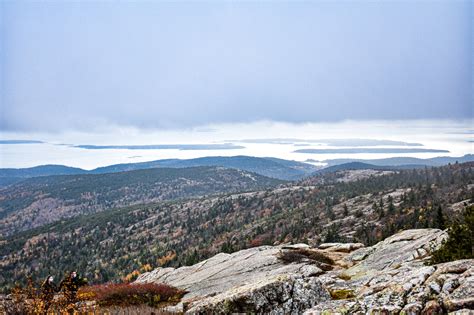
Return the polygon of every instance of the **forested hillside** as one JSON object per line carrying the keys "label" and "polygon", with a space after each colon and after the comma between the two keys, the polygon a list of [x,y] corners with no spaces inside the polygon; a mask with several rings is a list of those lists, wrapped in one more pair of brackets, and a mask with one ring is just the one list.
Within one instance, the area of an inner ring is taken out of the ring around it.
{"label": "forested hillside", "polygon": [[101,167],[95,169],[89,170],[60,165],[44,165],[28,168],[0,168],[0,187],[9,185],[29,178],[43,176],[89,174],[103,174],[155,168],[179,168],[205,166],[217,166],[238,169],[259,174],[265,176],[285,180],[296,180],[307,176],[319,168],[312,164],[275,158],[267,158],[248,156],[233,156],[229,157],[215,156],[190,159],[166,159],[144,162],[117,164]]}
{"label": "forested hillside", "polygon": [[65,270],[77,269],[94,282],[134,278],[138,273],[153,267],[189,265],[220,252],[228,252],[264,244],[308,242],[312,244],[335,241],[356,241],[370,245],[403,229],[433,227],[441,228],[459,216],[460,210],[474,201],[474,163],[465,163],[442,167],[391,172],[379,171],[359,178],[350,176],[351,171],[323,174],[293,185],[251,192],[171,202],[163,202],[110,210],[65,220],[8,237],[1,240],[0,253],[0,287],[7,289],[16,281],[22,281],[27,274],[39,278],[51,273],[60,277]]}
{"label": "forested hillside", "polygon": [[131,170],[163,167],[170,168],[177,168],[203,166],[219,166],[227,168],[233,168],[256,173],[265,176],[285,180],[295,180],[300,179],[310,174],[318,169],[318,168],[311,164],[294,161],[275,158],[267,158],[248,156],[233,156],[229,157],[215,156],[213,157],[205,157],[190,159],[174,159],[160,160],[138,163],[120,164],[97,168],[89,172],[96,174]]}
{"label": "forested hillside", "polygon": [[48,176],[31,178],[0,190],[0,235],[5,235],[50,223],[64,218],[93,213],[107,209],[126,206],[141,203],[180,199],[206,195],[253,190],[277,185],[284,182],[279,180],[269,178],[253,173],[232,169],[225,169],[221,167],[195,167],[182,169],[168,168],[151,169],[114,173],[91,175],[76,175]]}

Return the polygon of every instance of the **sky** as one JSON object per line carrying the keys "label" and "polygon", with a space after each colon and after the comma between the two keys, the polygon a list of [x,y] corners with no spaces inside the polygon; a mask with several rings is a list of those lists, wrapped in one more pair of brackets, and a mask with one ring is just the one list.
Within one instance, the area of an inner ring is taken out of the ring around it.
{"label": "sky", "polygon": [[214,123],[234,123],[267,120],[297,123],[355,120],[390,119],[456,119],[472,117],[473,90],[472,73],[472,1],[255,1],[177,1],[82,1],[7,1],[1,1],[1,131],[32,131],[97,130],[112,125],[145,128],[186,128]]}
{"label": "sky", "polygon": [[[319,139],[352,138],[413,142],[419,140],[423,150],[436,150],[440,152],[406,152],[411,156],[455,155],[473,153],[472,142],[474,97],[473,76],[473,4],[469,0],[371,1],[17,1],[0,0],[0,167],[18,167],[55,163],[87,167],[101,166],[130,159],[139,161],[164,157],[194,157],[208,155],[271,155],[302,160],[312,157],[343,157],[352,149],[351,144],[322,147],[333,150],[320,155]],[[315,141],[281,144],[278,140],[289,138]],[[35,140],[43,143],[7,143],[12,140]],[[372,146],[372,157],[381,157],[380,148]],[[155,146],[147,149],[124,147],[130,145]],[[256,143],[255,139],[268,140],[273,143]],[[421,128],[432,133],[417,134]],[[99,145],[109,148],[92,148]]]}

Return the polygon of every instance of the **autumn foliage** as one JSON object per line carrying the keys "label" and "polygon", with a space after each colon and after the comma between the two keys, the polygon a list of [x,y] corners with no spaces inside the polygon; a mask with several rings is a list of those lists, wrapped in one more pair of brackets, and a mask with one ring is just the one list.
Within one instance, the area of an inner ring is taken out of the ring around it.
{"label": "autumn foliage", "polygon": [[164,284],[137,284],[133,283],[107,284],[84,286],[79,289],[76,301],[72,302],[67,300],[63,292],[57,293],[52,300],[48,302],[31,280],[26,288],[17,288],[13,289],[9,298],[0,299],[0,314],[10,314],[14,315],[33,314],[65,314],[69,313],[80,314],[108,314],[111,309],[115,308],[130,311],[129,307],[138,308],[133,310],[140,314],[144,307],[151,307],[152,309],[158,310],[168,305],[173,305],[179,302],[186,292]]}
{"label": "autumn foliage", "polygon": [[149,283],[145,284],[125,283],[119,284],[106,284],[89,286],[81,288],[79,292],[78,297],[83,299],[96,301],[97,304],[101,306],[125,306],[142,305],[144,304],[153,307],[159,306],[169,302],[169,303],[178,302],[185,293],[186,292],[164,284],[159,284]]}
{"label": "autumn foliage", "polygon": [[140,267],[138,271],[137,269],[134,270],[130,273],[123,277],[123,281],[127,283],[131,282],[137,279],[139,275],[143,273],[144,272],[148,272],[154,269],[153,268],[150,264],[145,264]]}

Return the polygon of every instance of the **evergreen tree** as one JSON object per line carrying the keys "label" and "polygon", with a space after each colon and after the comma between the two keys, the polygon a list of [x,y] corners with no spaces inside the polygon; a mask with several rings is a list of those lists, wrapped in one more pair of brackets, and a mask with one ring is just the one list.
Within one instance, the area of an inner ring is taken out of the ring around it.
{"label": "evergreen tree", "polygon": [[448,238],[442,245],[440,248],[432,253],[432,257],[430,263],[434,264],[463,259],[470,259],[474,258],[474,206],[469,206],[464,209],[462,222],[453,222],[448,229]]}
{"label": "evergreen tree", "polygon": [[388,209],[388,213],[391,214],[393,214],[395,211],[395,207],[391,198],[389,201]]}
{"label": "evergreen tree", "polygon": [[441,206],[440,204],[437,208],[436,214],[435,227],[441,229],[445,229],[445,222],[443,214],[443,211]]}
{"label": "evergreen tree", "polygon": [[343,208],[344,212],[344,216],[347,217],[349,215],[348,208],[346,204],[344,204]]}

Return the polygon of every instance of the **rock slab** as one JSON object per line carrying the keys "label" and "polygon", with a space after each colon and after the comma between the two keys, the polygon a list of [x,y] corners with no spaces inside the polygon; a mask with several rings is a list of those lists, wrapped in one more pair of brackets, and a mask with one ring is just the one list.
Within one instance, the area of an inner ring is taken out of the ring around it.
{"label": "rock slab", "polygon": [[[230,254],[220,254],[189,267],[173,268],[159,268],[139,276],[137,282],[150,282],[165,283],[188,291],[179,304],[169,310],[191,314],[228,314],[235,313],[280,314],[439,314],[447,313],[474,314],[474,260],[462,260],[431,266],[425,264],[431,250],[437,248],[447,236],[445,232],[437,229],[404,230],[369,248],[357,243],[346,244],[334,243],[323,244],[316,249],[304,244],[274,246],[263,246],[244,250]],[[323,257],[324,263],[320,263],[318,256]]]}

